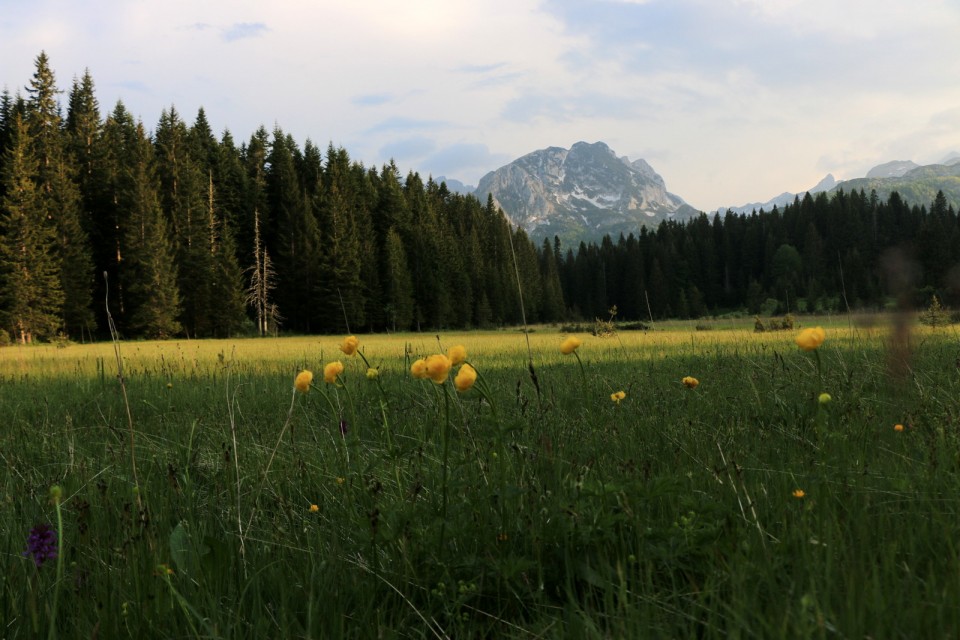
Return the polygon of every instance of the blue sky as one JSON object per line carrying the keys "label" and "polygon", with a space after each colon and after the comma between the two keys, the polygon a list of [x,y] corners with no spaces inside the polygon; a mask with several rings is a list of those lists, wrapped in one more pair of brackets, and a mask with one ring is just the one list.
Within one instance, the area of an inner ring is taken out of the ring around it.
{"label": "blue sky", "polygon": [[870,167],[894,159],[933,163],[960,149],[960,6],[956,0],[615,0],[368,0],[364,2],[290,0],[0,0],[0,83],[15,94],[29,82],[37,53],[46,51],[62,89],[89,68],[104,112],[120,100],[152,130],[164,108],[174,105],[189,123],[201,106],[215,130],[245,141],[258,126],[280,127],[302,144],[308,138],[324,149],[330,141],[369,166],[395,160],[399,168],[476,184],[483,174],[535,149],[603,140],[620,155],[647,160],[665,179],[668,189],[702,210],[741,204],[811,187],[830,171],[839,179],[861,177]]}

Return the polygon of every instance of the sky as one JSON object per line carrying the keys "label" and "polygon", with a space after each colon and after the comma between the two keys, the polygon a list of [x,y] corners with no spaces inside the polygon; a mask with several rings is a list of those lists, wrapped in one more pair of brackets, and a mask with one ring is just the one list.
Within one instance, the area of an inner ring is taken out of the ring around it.
{"label": "sky", "polygon": [[282,129],[301,145],[308,139],[321,148],[342,146],[354,160],[378,167],[393,159],[399,169],[476,185],[484,174],[535,150],[603,140],[620,156],[645,160],[664,178],[668,190],[702,211],[766,200],[784,192],[803,192],[831,173],[838,179],[862,177],[872,166],[896,159],[932,164],[960,149],[960,8],[958,0],[391,0],[0,0],[0,87],[25,94],[39,52],[45,51],[62,90],[89,69],[104,114],[119,100],[151,130],[171,105],[191,124],[201,106],[215,132],[229,131],[239,144],[261,127]]}

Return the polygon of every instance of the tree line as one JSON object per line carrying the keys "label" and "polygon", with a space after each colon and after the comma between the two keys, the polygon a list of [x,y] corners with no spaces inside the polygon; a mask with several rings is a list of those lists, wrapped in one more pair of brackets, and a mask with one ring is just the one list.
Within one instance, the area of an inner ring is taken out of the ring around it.
{"label": "tree line", "polygon": [[559,263],[563,295],[574,315],[604,318],[610,305],[617,305],[620,318],[693,318],[730,311],[741,311],[753,314],[809,313],[929,305],[934,296],[954,307],[960,304],[960,219],[941,191],[929,206],[908,204],[895,192],[884,202],[873,192],[839,190],[831,193],[805,194],[782,208],[748,214],[702,215],[684,222],[669,221],[616,240],[606,237],[599,243],[580,244],[576,251],[568,249]]}
{"label": "tree line", "polygon": [[623,318],[694,317],[723,310],[804,303],[812,310],[835,304],[841,292],[851,304],[882,304],[892,287],[883,263],[894,259],[893,247],[903,247],[904,263],[921,267],[907,285],[915,291],[937,288],[950,303],[949,268],[960,261],[957,215],[940,194],[929,210],[905,204],[895,194],[884,203],[860,193],[806,196],[781,210],[670,222],[622,238],[564,248],[556,238],[538,243],[510,223],[492,200],[457,194],[411,170],[404,177],[393,162],[369,169],[338,148],[321,149],[308,140],[301,146],[278,126],[271,133],[262,127],[238,144],[228,130],[216,138],[201,108],[189,125],[173,106],[163,111],[152,133],[119,102],[103,118],[90,72],[73,81],[64,108],[49,59],[41,52],[24,95],[0,94],[0,328],[17,341],[104,338],[114,329],[125,337],[219,337],[297,332],[392,331],[496,326],[605,316],[613,304]]}

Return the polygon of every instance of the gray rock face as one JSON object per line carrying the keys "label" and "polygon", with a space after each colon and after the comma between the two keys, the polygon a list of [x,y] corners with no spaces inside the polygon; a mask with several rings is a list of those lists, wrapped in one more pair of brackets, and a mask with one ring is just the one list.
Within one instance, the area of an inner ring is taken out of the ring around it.
{"label": "gray rock face", "polygon": [[578,142],[568,149],[553,147],[532,152],[484,176],[474,194],[482,201],[486,201],[488,194],[513,222],[523,227],[533,236],[546,237],[558,235],[562,238],[579,240],[596,238],[606,234],[637,233],[642,225],[655,225],[666,219],[682,219],[699,214],[679,197],[668,192],[662,178],[642,159],[631,161],[625,157],[618,158],[606,144]]}
{"label": "gray rock face", "polygon": [[867,172],[866,178],[880,178],[901,177],[920,166],[913,162],[909,161],[892,161],[874,167]]}

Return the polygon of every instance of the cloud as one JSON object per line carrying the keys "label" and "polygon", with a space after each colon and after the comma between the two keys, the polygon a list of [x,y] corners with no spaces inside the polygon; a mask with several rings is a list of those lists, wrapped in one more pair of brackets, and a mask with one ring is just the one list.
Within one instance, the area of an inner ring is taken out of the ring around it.
{"label": "cloud", "polygon": [[471,64],[461,65],[454,70],[458,72],[473,74],[482,74],[502,68],[507,64],[504,62],[499,62],[497,63],[487,64],[483,65]]}
{"label": "cloud", "polygon": [[147,84],[139,80],[123,80],[113,83],[113,85],[122,89],[145,94],[153,94],[153,92]]}
{"label": "cloud", "polygon": [[378,155],[385,161],[390,159],[403,160],[405,163],[414,160],[419,160],[431,152],[436,148],[436,144],[433,139],[425,137],[414,137],[392,142],[380,148]]}
{"label": "cloud", "polygon": [[446,123],[441,121],[421,119],[409,117],[398,116],[389,118],[378,123],[366,130],[367,134],[397,131],[435,130],[445,127]]}
{"label": "cloud", "polygon": [[270,30],[265,24],[260,22],[252,23],[245,23],[236,23],[223,31],[222,37],[227,42],[232,42],[243,39],[260,37]]}
{"label": "cloud", "polygon": [[485,174],[510,162],[515,159],[507,154],[499,153],[492,153],[486,144],[460,142],[448,145],[440,149],[423,160],[423,167],[433,176],[443,176],[474,184]]}
{"label": "cloud", "polygon": [[379,106],[390,102],[394,100],[394,96],[387,94],[369,94],[367,95],[360,95],[355,97],[351,100],[352,104],[360,106]]}

